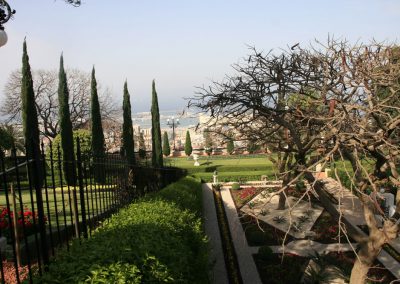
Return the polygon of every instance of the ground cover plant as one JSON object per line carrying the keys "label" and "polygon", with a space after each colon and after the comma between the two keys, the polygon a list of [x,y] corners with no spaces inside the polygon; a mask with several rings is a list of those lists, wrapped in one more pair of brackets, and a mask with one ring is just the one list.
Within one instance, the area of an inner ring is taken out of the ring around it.
{"label": "ground cover plant", "polygon": [[259,187],[251,187],[249,186],[236,189],[235,190],[233,186],[230,190],[233,199],[236,207],[237,208],[239,209],[253,198],[263,191],[265,190],[265,188]]}
{"label": "ground cover plant", "polygon": [[49,267],[49,272],[35,279],[35,283],[161,283],[208,283],[208,264],[205,235],[202,230],[201,211],[201,186],[199,181],[192,178],[183,178],[178,182],[170,185],[159,192],[143,198],[123,209],[119,213],[114,215],[87,240],[83,240],[81,244],[76,241],[70,246],[70,250],[61,252]]}

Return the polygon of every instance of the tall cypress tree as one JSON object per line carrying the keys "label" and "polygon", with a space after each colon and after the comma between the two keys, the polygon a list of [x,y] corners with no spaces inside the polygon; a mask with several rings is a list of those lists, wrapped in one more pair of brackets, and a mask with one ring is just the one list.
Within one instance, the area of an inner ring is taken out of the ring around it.
{"label": "tall cypress tree", "polygon": [[104,164],[105,152],[104,141],[104,137],[101,118],[100,107],[97,90],[97,82],[95,76],[95,69],[93,66],[91,77],[91,133],[92,137],[91,144],[92,152],[95,164],[94,167],[94,177],[96,181],[101,183],[105,181],[105,176],[103,164]]}
{"label": "tall cypress tree", "polygon": [[132,125],[131,110],[130,95],[128,91],[127,83],[126,80],[124,85],[123,104],[123,143],[122,148],[123,146],[124,153],[127,158],[129,164],[131,165],[135,165],[136,161],[135,162],[134,144],[133,129]]}
{"label": "tall cypress tree", "polygon": [[[23,45],[22,70],[21,93],[22,109],[23,131],[24,136],[26,145],[27,145],[26,154],[29,159],[33,159],[40,160],[41,155],[40,152],[40,146],[39,133],[38,118],[35,101],[35,97],[34,93],[32,76],[29,61],[29,57],[27,51],[27,45],[25,39]],[[42,182],[44,175],[42,167],[39,167],[37,172],[39,181]]]}
{"label": "tall cypress tree", "polygon": [[72,125],[70,117],[69,102],[69,93],[66,74],[64,69],[63,56],[62,54],[60,58],[59,81],[58,91],[59,109],[59,118],[61,141],[61,145],[63,156],[63,165],[64,177],[68,185],[75,185],[75,176],[76,176],[74,163],[75,163],[74,147],[74,143]]}
{"label": "tall cypress tree", "polygon": [[152,104],[151,108],[152,122],[152,127],[151,131],[152,137],[152,163],[153,167],[163,167],[163,162],[162,143],[161,138],[160,119],[158,102],[157,93],[155,87],[155,82],[153,79],[152,86]]}
{"label": "tall cypress tree", "polygon": [[139,152],[138,150],[139,154],[139,157],[142,159],[146,158],[146,148],[144,136],[143,132],[140,132],[139,137]]}
{"label": "tall cypress tree", "polygon": [[227,142],[227,152],[231,155],[233,154],[234,150],[234,143],[233,139],[229,139]]}
{"label": "tall cypress tree", "polygon": [[169,156],[171,151],[170,152],[170,148],[168,136],[167,132],[165,131],[163,135],[163,154],[167,157]]}
{"label": "tall cypress tree", "polygon": [[188,130],[187,130],[186,134],[185,145],[185,154],[188,156],[190,156],[193,150],[191,140],[190,134]]}

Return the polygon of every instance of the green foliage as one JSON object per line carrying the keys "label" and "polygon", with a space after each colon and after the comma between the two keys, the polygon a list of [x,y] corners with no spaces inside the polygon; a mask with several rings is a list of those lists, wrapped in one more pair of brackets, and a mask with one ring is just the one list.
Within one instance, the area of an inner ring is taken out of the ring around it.
{"label": "green foliage", "polygon": [[124,151],[124,153],[127,158],[130,165],[134,165],[136,163],[135,159],[134,148],[134,142],[132,122],[131,113],[132,113],[131,109],[130,96],[127,85],[127,82],[124,83],[123,106],[123,118],[122,147]]}
{"label": "green foliage", "polygon": [[270,246],[261,246],[258,251],[258,254],[261,259],[265,261],[270,261],[272,260],[274,256],[273,257],[273,252]]}
{"label": "green foliage", "polygon": [[63,155],[63,169],[64,177],[68,185],[72,185],[75,183],[75,179],[76,175],[74,165],[75,158],[74,149],[73,145],[74,145],[72,125],[70,117],[69,102],[69,92],[67,82],[66,74],[64,69],[63,58],[62,54],[60,58],[59,81],[58,91],[59,109],[59,118],[61,141],[61,148]]}
{"label": "green foliage", "polygon": [[145,143],[144,136],[143,132],[140,132],[139,137],[139,157],[142,159],[146,158],[146,148]]}
{"label": "green foliage", "polygon": [[185,154],[188,156],[190,156],[193,150],[192,145],[191,139],[189,131],[186,132],[185,149]]}
{"label": "green foliage", "polygon": [[170,148],[168,136],[167,132],[165,131],[163,135],[163,154],[168,157],[170,154]]}
{"label": "green foliage", "polygon": [[227,143],[227,152],[231,155],[233,154],[234,150],[234,141],[231,139],[229,139]]}
{"label": "green foliage", "polygon": [[160,119],[158,102],[157,93],[155,87],[155,82],[153,79],[152,86],[152,104],[151,106],[152,124],[151,132],[152,136],[152,163],[153,167],[163,167],[163,160],[162,145],[161,136]]}
{"label": "green foliage", "polygon": [[142,277],[140,271],[136,265],[131,265],[131,264],[116,262],[118,263],[112,263],[106,266],[97,266],[91,271],[91,275],[87,276],[86,282],[93,283],[114,283],[121,284],[130,283],[134,284],[136,283],[140,284]]}
{"label": "green foliage", "polygon": [[[90,132],[86,130],[80,129],[81,130],[77,130],[73,131],[73,136],[74,142],[78,137],[80,141],[81,151],[81,155],[83,160],[87,160],[91,155],[91,140],[92,138]],[[56,136],[56,137],[52,142],[52,154],[53,160],[55,163],[56,170],[58,167],[58,162],[57,164],[58,156],[58,148],[61,147],[61,138],[60,134]],[[46,152],[47,159],[50,159],[50,147],[47,148],[47,154]],[[60,148],[60,157],[62,161],[63,159],[63,153]],[[77,145],[74,144],[74,152],[78,151],[77,150]]]}
{"label": "green foliage", "polygon": [[212,140],[209,129],[207,128],[205,129],[204,129],[203,133],[205,149],[206,154],[210,156],[212,152],[213,143]]}
{"label": "green foliage", "polygon": [[254,141],[249,141],[247,145],[247,149],[250,154],[252,154],[261,148],[259,147],[261,146],[257,145]]}
{"label": "green foliage", "polygon": [[105,155],[104,137],[102,123],[101,118],[100,107],[97,90],[97,84],[95,76],[95,71],[94,66],[92,70],[91,81],[91,123],[92,147],[92,151],[94,162],[94,178],[96,182],[102,183],[105,181],[104,166],[103,166]]}
{"label": "green foliage", "polygon": [[5,128],[1,127],[0,128],[0,150],[8,150],[12,148],[14,143],[13,142],[14,139],[13,138],[10,134]]}
{"label": "green foliage", "polygon": [[178,182],[170,185],[159,192],[148,196],[130,205],[111,217],[104,225],[96,230],[88,240],[76,240],[70,247],[69,252],[65,250],[57,254],[56,258],[49,266],[49,272],[35,279],[34,283],[165,283],[208,283],[208,261],[206,237],[202,230],[201,211],[201,185],[199,181],[192,178],[183,178]]}
{"label": "green foliage", "polygon": [[236,183],[236,182],[232,184],[231,189],[234,190],[239,190],[240,188],[240,187],[239,183]]}
{"label": "green foliage", "polygon": [[[29,57],[27,53],[27,47],[26,42],[24,39],[23,48],[22,69],[21,92],[22,113],[23,129],[24,137],[26,142],[27,148],[26,154],[29,159],[33,159],[34,158],[39,159],[41,154],[40,147],[39,133],[38,118],[35,101],[35,95],[34,93],[32,76],[29,61]],[[44,173],[41,167],[37,172],[39,181],[42,181],[44,177]]]}

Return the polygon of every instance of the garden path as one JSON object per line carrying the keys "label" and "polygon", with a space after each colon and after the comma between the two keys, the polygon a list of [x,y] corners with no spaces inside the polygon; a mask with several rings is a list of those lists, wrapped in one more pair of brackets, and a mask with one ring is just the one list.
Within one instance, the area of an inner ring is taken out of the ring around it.
{"label": "garden path", "polygon": [[202,187],[203,212],[205,228],[205,232],[209,239],[210,251],[210,257],[209,262],[213,268],[211,277],[212,283],[219,284],[227,284],[229,283],[227,275],[227,271],[225,265],[220,235],[216,213],[213,194],[211,187],[206,184],[203,184]]}
{"label": "garden path", "polygon": [[[339,211],[339,205],[343,213],[343,217],[349,221],[361,234],[366,235],[361,229],[359,229],[358,225],[366,225],[365,220],[363,215],[361,202],[358,199],[350,190],[346,188],[341,186],[335,179],[331,178],[324,179],[325,187],[324,185],[325,190],[331,194],[339,201],[338,209]],[[383,249],[378,256],[378,260],[396,277],[400,279],[400,263],[398,262]],[[400,239],[396,238],[391,244],[394,249],[400,254]]]}

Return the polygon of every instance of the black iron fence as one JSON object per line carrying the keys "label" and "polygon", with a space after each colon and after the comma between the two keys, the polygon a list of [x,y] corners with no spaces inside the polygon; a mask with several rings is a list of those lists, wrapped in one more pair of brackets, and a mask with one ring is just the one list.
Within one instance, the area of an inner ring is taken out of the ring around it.
{"label": "black iron fence", "polygon": [[[146,193],[155,191],[185,175],[185,171],[175,168],[155,168],[129,165],[124,157],[117,155],[107,155],[103,157],[92,157],[81,152],[80,142],[77,138],[76,161],[63,161],[60,149],[52,149],[51,144],[45,152],[42,144],[41,159],[29,159],[25,157],[17,157],[15,148],[10,158],[0,155],[0,255],[0,277],[1,283],[19,283],[25,280],[32,282],[32,278],[35,273],[41,274],[45,272],[49,259],[57,253],[57,249],[64,247],[69,248],[69,240],[74,239],[88,238],[96,227],[100,225],[108,217],[120,208]],[[69,179],[63,169],[64,162],[72,165],[73,180]],[[43,181],[39,177],[44,175]]]}

